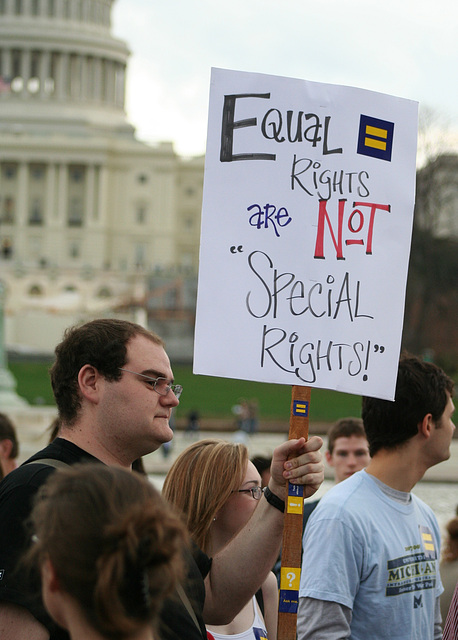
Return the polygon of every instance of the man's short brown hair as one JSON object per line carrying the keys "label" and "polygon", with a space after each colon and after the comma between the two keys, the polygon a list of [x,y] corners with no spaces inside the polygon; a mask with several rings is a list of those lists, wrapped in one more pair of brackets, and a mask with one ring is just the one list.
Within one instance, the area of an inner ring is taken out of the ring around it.
{"label": "man's short brown hair", "polygon": [[81,401],[78,383],[78,373],[84,365],[93,365],[107,380],[116,381],[120,379],[122,373],[119,369],[124,366],[127,360],[127,343],[138,335],[142,335],[154,343],[164,347],[164,343],[159,336],[137,324],[127,321],[115,319],[97,319],[78,326],[72,327],[66,330],[63,341],[55,348],[56,359],[50,370],[51,382],[60,420],[70,425],[76,420]]}

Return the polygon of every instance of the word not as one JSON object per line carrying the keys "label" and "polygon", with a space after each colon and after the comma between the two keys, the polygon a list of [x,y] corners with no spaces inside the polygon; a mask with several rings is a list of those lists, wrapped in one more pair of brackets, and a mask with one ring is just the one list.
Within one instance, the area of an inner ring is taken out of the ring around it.
{"label": "word not", "polygon": [[347,172],[335,170],[323,169],[321,163],[308,158],[299,158],[294,154],[291,172],[291,190],[294,190],[296,185],[311,196],[318,196],[319,199],[325,200],[329,200],[333,194],[338,193],[340,195],[356,193],[362,198],[370,196],[370,192],[365,182],[369,177],[368,171],[351,172]]}
{"label": "word not", "polygon": [[269,314],[273,318],[277,317],[280,305],[286,306],[286,311],[293,316],[300,316],[307,313],[316,318],[326,317],[335,320],[344,314],[352,322],[357,318],[374,318],[370,315],[360,312],[361,286],[359,279],[353,284],[349,272],[345,273],[341,281],[337,283],[333,275],[328,275],[325,284],[318,282],[307,285],[294,274],[290,272],[279,272],[270,257],[262,251],[253,251],[248,258],[248,264],[251,271],[258,280],[259,287],[255,290],[250,290],[246,297],[246,307],[251,316],[258,318],[266,318]]}
{"label": "word not", "polygon": [[[321,142],[323,155],[336,154],[342,154],[343,150],[340,146],[330,150],[328,141],[331,116],[325,116],[323,122],[317,114],[300,111],[287,110],[285,115],[278,108],[270,108],[261,119],[260,132],[265,139],[273,140],[277,143],[310,143],[314,149]],[[225,162],[252,160],[263,160],[276,161],[276,154],[254,152],[237,154],[233,154],[234,138],[234,131],[242,128],[258,126],[258,119],[254,117],[236,121],[235,116],[236,101],[243,99],[270,99],[271,93],[246,93],[240,94],[225,95],[222,114],[220,161]]]}
{"label": "word not", "polygon": [[362,374],[362,380],[367,381],[369,364],[372,345],[370,341],[364,343],[359,341],[349,344],[330,340],[326,341],[317,340],[316,342],[306,341],[301,341],[297,332],[290,333],[279,327],[268,328],[265,324],[262,331],[260,366],[264,368],[267,360],[283,371],[292,374],[307,385],[315,383],[321,370],[333,371],[344,370],[351,378]]}
{"label": "word not", "polygon": [[285,227],[293,220],[285,207],[279,207],[277,211],[276,205],[268,204],[268,203],[262,207],[258,204],[253,204],[246,208],[248,212],[255,211],[250,217],[249,222],[250,225],[259,229],[263,228],[267,229],[271,225],[277,237],[280,237],[277,227]]}
{"label": "word not", "polygon": [[[366,254],[371,255],[372,251],[375,217],[377,210],[391,212],[391,205],[387,204],[378,204],[367,202],[353,202],[352,209],[346,221],[345,229],[352,235],[357,235],[362,234],[362,237],[355,238],[351,237],[345,240],[345,245],[366,245]],[[314,258],[319,259],[325,259],[324,248],[324,238],[327,224],[338,260],[344,260],[343,249],[343,237],[346,199],[341,199],[338,201],[337,224],[337,231],[335,234],[327,209],[327,200],[319,200],[319,207],[317,233],[316,240]]]}

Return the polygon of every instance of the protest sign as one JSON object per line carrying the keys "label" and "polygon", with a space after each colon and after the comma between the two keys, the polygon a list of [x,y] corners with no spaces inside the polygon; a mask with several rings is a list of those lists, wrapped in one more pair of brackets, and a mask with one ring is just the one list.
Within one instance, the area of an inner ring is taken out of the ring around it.
{"label": "protest sign", "polygon": [[418,103],[362,89],[252,73],[212,69],[205,171],[193,373],[274,383],[326,388],[393,400],[400,347],[413,216]]}

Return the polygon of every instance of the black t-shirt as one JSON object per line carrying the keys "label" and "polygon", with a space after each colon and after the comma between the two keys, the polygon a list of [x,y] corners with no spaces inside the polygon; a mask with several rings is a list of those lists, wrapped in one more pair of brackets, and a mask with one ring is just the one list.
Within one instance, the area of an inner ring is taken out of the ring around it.
{"label": "black t-shirt", "polygon": [[[53,639],[68,638],[67,634],[59,630],[44,610],[41,599],[38,576],[24,575],[26,570],[17,563],[31,542],[31,532],[26,524],[30,515],[34,498],[39,488],[55,470],[51,465],[25,464],[8,474],[0,484],[0,600],[24,606],[43,624],[49,629]],[[27,462],[46,458],[60,460],[70,465],[81,463],[99,463],[97,459],[67,440],[57,438],[48,446],[30,458]]]}
{"label": "black t-shirt", "polygon": [[[30,575],[26,576],[18,561],[31,543],[31,533],[26,526],[37,490],[56,469],[50,465],[26,464],[34,460],[47,459],[56,459],[71,465],[79,463],[101,463],[98,459],[66,440],[57,437],[51,444],[33,456],[20,467],[7,475],[0,483],[0,601],[4,601],[22,606],[29,610],[50,632],[50,640],[69,640],[68,634],[54,623],[45,611],[41,599],[39,575],[33,582]],[[194,609],[201,629],[200,633],[188,612],[177,596],[167,601],[162,609],[160,626],[162,640],[201,640],[206,638],[202,614],[205,595],[204,578],[210,570],[211,560],[197,548],[193,548],[186,558],[188,569],[188,578],[183,586]]]}

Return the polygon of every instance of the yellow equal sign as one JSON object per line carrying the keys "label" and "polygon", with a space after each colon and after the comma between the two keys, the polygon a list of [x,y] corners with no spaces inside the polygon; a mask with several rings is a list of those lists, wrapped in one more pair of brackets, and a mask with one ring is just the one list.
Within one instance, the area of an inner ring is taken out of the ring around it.
{"label": "yellow equal sign", "polygon": [[434,551],[435,547],[434,548],[434,543],[432,537],[433,536],[429,533],[423,532],[422,535],[425,550],[430,551]]}
{"label": "yellow equal sign", "polygon": [[[379,128],[368,125],[366,125],[365,132],[366,135],[365,140],[365,146],[371,147],[385,151],[387,147],[387,143],[388,131],[384,129]],[[374,138],[382,138],[385,140],[376,139]]]}

